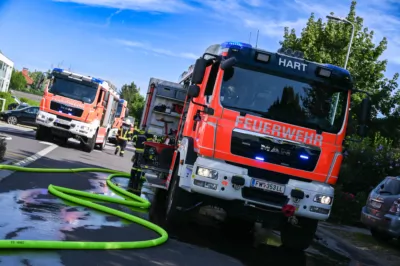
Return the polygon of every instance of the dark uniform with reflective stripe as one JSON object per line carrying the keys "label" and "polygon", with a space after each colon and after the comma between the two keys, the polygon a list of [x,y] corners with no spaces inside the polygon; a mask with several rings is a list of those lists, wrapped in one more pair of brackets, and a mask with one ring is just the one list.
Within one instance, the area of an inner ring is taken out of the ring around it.
{"label": "dark uniform with reflective stripe", "polygon": [[119,151],[120,156],[123,157],[125,148],[126,148],[128,141],[128,140],[132,139],[133,133],[132,127],[131,126],[127,124],[123,124],[118,130],[117,136],[117,146],[115,152],[115,154],[118,154]]}
{"label": "dark uniform with reflective stripe", "polygon": [[147,141],[152,141],[154,136],[146,134],[145,131],[135,128],[135,130],[133,138],[133,144],[135,147],[135,153],[132,158],[132,163],[133,163],[131,171],[131,176],[130,181],[128,187],[134,191],[135,193],[138,192],[142,175],[141,162],[142,157],[144,150],[144,142]]}

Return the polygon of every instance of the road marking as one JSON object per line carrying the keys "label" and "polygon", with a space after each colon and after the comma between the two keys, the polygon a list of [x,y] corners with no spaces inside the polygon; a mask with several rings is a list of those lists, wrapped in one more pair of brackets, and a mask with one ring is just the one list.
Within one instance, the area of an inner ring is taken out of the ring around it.
{"label": "road marking", "polygon": [[[58,145],[52,144],[50,142],[50,146],[49,146],[33,155],[26,158],[15,163],[14,163],[11,161],[7,161],[2,164],[7,164],[22,167],[26,167],[26,166],[43,157],[58,147]],[[14,171],[5,170],[1,170],[0,173],[0,181],[5,178],[14,173]]]}

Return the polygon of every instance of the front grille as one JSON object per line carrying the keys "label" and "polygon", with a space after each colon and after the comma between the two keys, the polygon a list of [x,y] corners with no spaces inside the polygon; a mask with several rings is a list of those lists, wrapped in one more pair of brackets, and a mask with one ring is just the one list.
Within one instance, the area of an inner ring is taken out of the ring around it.
{"label": "front grille", "polygon": [[68,121],[72,121],[72,118],[67,117],[58,115],[55,116],[59,119],[60,119]]}
{"label": "front grille", "polygon": [[63,128],[69,130],[70,128],[70,126],[68,125],[66,125],[55,122],[54,125],[55,126],[61,128]]}
{"label": "front grille", "polygon": [[276,205],[281,206],[283,206],[287,204],[289,200],[287,196],[280,194],[279,194],[272,192],[265,191],[258,189],[245,187],[243,188],[242,189],[242,196],[243,198],[259,202],[267,203]]}
{"label": "front grille", "polygon": [[76,117],[81,117],[83,113],[83,109],[78,108],[68,105],[53,101],[51,101],[50,105],[50,109],[55,111],[69,114]]}
{"label": "front grille", "polygon": [[239,167],[244,168],[248,170],[248,175],[251,177],[259,179],[273,182],[281,184],[287,184],[290,179],[305,182],[311,182],[311,180],[285,174],[271,171],[263,169],[232,162],[226,161],[227,164],[233,165]]}
{"label": "front grille", "polygon": [[287,141],[283,139],[279,139],[266,135],[254,134],[237,131],[233,131],[231,141],[231,153],[240,156],[248,158],[255,159],[259,157],[266,162],[273,164],[281,165],[295,169],[307,171],[313,171],[317,164],[321,151],[318,147],[310,146],[298,143]]}

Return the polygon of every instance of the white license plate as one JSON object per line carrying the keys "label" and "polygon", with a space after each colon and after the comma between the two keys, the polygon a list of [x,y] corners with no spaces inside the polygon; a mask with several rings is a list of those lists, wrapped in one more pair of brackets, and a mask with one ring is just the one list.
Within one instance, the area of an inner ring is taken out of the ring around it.
{"label": "white license plate", "polygon": [[378,209],[382,206],[382,204],[378,202],[371,200],[370,204],[371,206],[372,207]]}
{"label": "white license plate", "polygon": [[257,188],[269,191],[271,191],[279,193],[284,194],[285,190],[285,186],[274,183],[256,179],[252,179],[251,186]]}
{"label": "white license plate", "polygon": [[68,125],[69,123],[69,121],[58,119],[55,121],[60,124]]}

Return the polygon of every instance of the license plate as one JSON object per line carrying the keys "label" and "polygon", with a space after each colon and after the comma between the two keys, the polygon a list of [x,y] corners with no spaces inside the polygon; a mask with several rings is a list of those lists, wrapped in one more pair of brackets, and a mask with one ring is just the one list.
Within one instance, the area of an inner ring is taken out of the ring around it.
{"label": "license plate", "polygon": [[379,209],[380,207],[381,209],[382,204],[379,202],[372,200],[371,199],[370,205],[371,207]]}
{"label": "license plate", "polygon": [[69,121],[58,119],[55,121],[60,124],[68,125],[69,123]]}
{"label": "license plate", "polygon": [[252,179],[251,186],[257,188],[264,190],[275,192],[279,193],[284,194],[285,190],[285,186],[274,183],[256,179]]}

